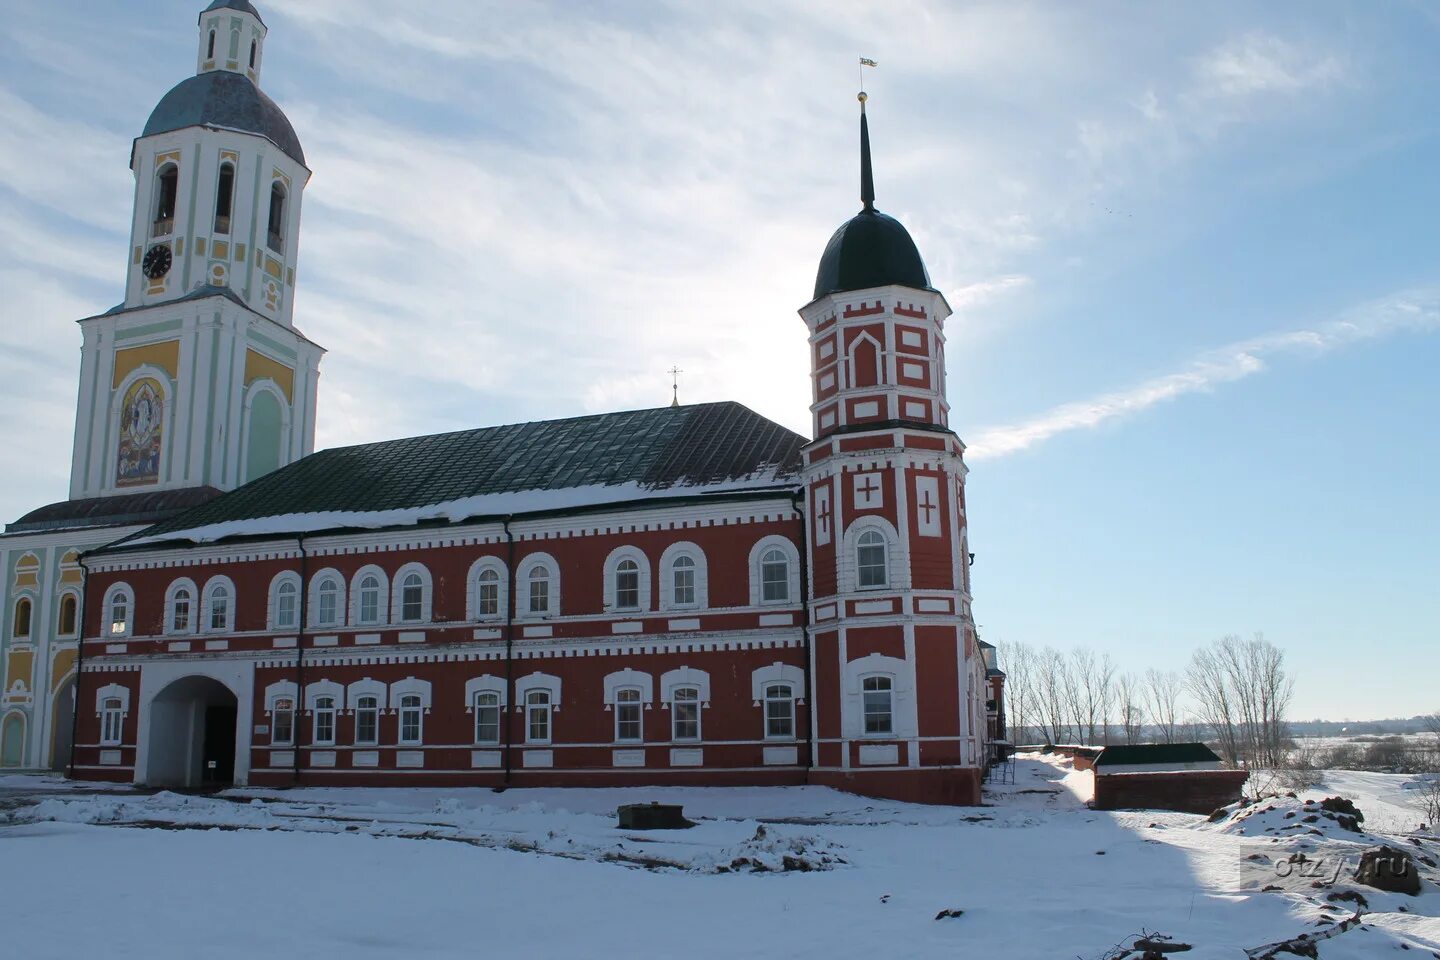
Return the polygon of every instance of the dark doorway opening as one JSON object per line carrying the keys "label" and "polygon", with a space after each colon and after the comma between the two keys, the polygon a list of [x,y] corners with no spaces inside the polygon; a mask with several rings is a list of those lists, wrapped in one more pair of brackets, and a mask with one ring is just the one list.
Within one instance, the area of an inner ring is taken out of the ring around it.
{"label": "dark doorway opening", "polygon": [[143,782],[153,786],[200,788],[216,788],[234,783],[237,756],[238,704],[235,695],[223,684],[211,678],[194,676],[172,682],[148,703],[149,748]]}

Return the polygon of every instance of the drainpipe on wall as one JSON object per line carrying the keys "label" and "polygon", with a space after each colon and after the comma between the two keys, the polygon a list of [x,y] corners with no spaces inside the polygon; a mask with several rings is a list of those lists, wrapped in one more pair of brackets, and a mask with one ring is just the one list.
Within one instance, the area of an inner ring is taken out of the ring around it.
{"label": "drainpipe on wall", "polygon": [[75,693],[71,721],[70,754],[67,765],[69,779],[74,779],[76,742],[78,733],[78,719],[81,701],[81,685],[84,654],[84,617],[86,609],[85,603],[88,585],[88,568],[85,562],[87,554],[82,552],[76,560],[82,571],[80,597],[76,614],[77,649]]}
{"label": "drainpipe on wall", "polygon": [[513,639],[514,611],[518,593],[516,582],[514,540],[510,525],[514,515],[507,515],[502,522],[507,544],[507,592],[505,636],[506,692],[501,728],[503,737],[504,772],[503,789],[510,785],[512,772],[511,729],[513,721],[514,695],[513,672]]}
{"label": "drainpipe on wall", "polygon": [[300,782],[300,753],[301,707],[304,690],[304,653],[305,631],[308,614],[308,555],[305,549],[305,537],[302,533],[296,540],[300,555],[300,572],[301,584],[299,590],[296,648],[296,695],[292,710],[292,785],[298,786]]}
{"label": "drainpipe on wall", "polygon": [[803,764],[808,772],[813,763],[815,744],[815,718],[816,702],[812,685],[811,661],[809,560],[810,544],[808,533],[807,515],[805,509],[806,492],[803,487],[792,498],[797,514],[803,548],[799,551],[800,563],[799,573],[804,657],[803,662],[804,688],[807,696],[806,727],[807,752]]}

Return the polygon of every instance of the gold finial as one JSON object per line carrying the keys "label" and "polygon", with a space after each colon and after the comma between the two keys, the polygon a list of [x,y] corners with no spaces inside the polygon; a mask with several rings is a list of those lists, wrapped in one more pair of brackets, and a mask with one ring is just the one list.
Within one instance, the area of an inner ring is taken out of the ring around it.
{"label": "gold finial", "polygon": [[672,377],[672,400],[671,407],[679,407],[678,396],[678,376],[684,372],[676,365],[671,368],[668,372]]}
{"label": "gold finial", "polygon": [[868,100],[868,96],[866,92],[862,91],[858,94],[857,98],[860,103],[863,104]]}

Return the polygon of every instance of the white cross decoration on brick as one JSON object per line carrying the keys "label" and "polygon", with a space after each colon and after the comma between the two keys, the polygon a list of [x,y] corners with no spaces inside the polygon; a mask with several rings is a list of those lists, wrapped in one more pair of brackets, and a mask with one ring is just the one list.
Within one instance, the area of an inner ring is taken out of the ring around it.
{"label": "white cross decoration on brick", "polygon": [[883,506],[883,490],[878,472],[856,473],[853,478],[855,503],[856,509],[877,509]]}

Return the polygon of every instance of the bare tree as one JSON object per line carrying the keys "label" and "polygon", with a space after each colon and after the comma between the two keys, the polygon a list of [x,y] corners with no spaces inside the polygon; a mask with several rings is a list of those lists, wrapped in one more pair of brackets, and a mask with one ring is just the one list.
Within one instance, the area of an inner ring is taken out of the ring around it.
{"label": "bare tree", "polygon": [[1023,643],[1005,643],[997,652],[1000,664],[1006,675],[1004,686],[1005,703],[1011,742],[1023,743],[1027,741],[1029,728],[1036,726],[1036,653]]}
{"label": "bare tree", "polygon": [[1232,635],[1195,652],[1186,675],[1186,684],[1197,705],[1199,719],[1219,743],[1223,757],[1234,766],[1243,762],[1273,768],[1284,764],[1289,736],[1284,720],[1293,694],[1293,682],[1285,670],[1284,653],[1258,635],[1248,641]]}
{"label": "bare tree", "polygon": [[1145,708],[1151,723],[1158,728],[1160,738],[1167,743],[1174,743],[1182,733],[1179,703],[1183,688],[1183,681],[1179,674],[1173,671],[1161,671],[1151,668],[1145,674]]}
{"label": "bare tree", "polygon": [[1140,680],[1133,674],[1128,672],[1119,676],[1115,687],[1119,721],[1126,744],[1133,744],[1141,739],[1144,722],[1144,710],[1143,697]]}
{"label": "bare tree", "polygon": [[1037,656],[1035,662],[1035,714],[1037,723],[1044,738],[1052,744],[1066,742],[1069,738],[1070,701],[1067,694],[1067,664],[1060,652],[1051,647],[1046,647]]}

